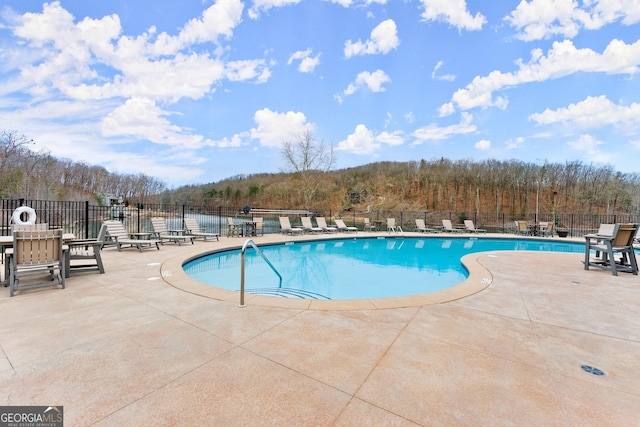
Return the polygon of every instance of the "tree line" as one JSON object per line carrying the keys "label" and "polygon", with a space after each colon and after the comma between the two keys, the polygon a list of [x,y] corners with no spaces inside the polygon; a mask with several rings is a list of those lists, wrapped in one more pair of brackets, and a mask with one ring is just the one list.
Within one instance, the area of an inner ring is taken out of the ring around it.
{"label": "tree line", "polygon": [[14,131],[0,131],[0,197],[5,198],[21,198],[39,200],[92,200],[96,205],[103,195],[112,195],[144,201],[149,197],[162,193],[167,186],[161,181],[143,174],[121,174],[107,171],[104,167],[90,165],[52,157],[48,151],[33,151],[34,141]]}
{"label": "tree line", "polygon": [[640,215],[640,173],[621,173],[608,165],[595,165],[573,160],[561,163],[541,162],[533,163],[516,160],[454,161],[444,158],[402,162],[378,162],[351,168],[331,170],[334,160],[332,148],[315,141],[310,133],[301,135],[299,140],[284,144],[282,172],[234,176],[214,183],[191,185],[169,190],[163,182],[143,174],[133,175],[110,172],[102,167],[53,158],[48,152],[33,152],[31,140],[14,132],[3,131],[0,135],[0,195],[4,198],[19,198],[49,200],[97,200],[104,194],[121,196],[129,203],[148,203],[237,207],[246,206],[277,209],[299,209],[367,212],[373,210],[440,211],[475,213],[489,216],[507,214],[517,217],[532,213],[549,214],[553,213],[622,214]]}

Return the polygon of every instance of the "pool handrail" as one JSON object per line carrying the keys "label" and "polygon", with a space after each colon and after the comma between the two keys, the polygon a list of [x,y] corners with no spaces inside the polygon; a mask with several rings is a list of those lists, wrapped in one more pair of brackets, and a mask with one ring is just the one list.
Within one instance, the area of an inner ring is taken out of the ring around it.
{"label": "pool handrail", "polygon": [[279,278],[279,286],[283,285],[282,284],[282,276],[254,242],[252,239],[247,239],[244,243],[241,250],[241,257],[240,266],[241,270],[240,275],[240,302],[239,307],[243,308],[246,306],[244,302],[244,297],[245,293],[244,286],[245,254],[246,250],[249,245],[253,247],[255,250],[270,267],[276,274]]}

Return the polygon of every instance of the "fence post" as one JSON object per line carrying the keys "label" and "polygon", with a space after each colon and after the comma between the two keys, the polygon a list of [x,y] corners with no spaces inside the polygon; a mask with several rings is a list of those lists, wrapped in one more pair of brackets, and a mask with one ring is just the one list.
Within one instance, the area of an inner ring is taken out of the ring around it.
{"label": "fence post", "polygon": [[85,222],[84,238],[87,239],[89,238],[89,202],[88,200],[83,204],[85,204],[84,208]]}

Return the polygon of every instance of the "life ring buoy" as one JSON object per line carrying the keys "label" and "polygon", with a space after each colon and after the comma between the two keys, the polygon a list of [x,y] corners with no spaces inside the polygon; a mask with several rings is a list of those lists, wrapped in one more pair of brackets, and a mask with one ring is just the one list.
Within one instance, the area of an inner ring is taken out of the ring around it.
{"label": "life ring buoy", "polygon": [[[12,215],[12,220],[14,224],[20,225],[35,224],[37,216],[35,210],[30,207],[26,206],[21,206],[14,211]],[[22,213],[27,213],[28,217],[27,221],[23,221],[21,217]]]}

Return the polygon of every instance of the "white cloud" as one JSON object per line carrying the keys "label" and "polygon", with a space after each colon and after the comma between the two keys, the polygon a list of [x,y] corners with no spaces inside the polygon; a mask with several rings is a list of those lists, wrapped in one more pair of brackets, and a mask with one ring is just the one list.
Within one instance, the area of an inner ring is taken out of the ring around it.
{"label": "white cloud", "polygon": [[399,46],[400,41],[397,34],[397,28],[395,23],[391,18],[384,21],[372,30],[369,41],[361,42],[360,40],[354,43],[350,39],[345,43],[344,54],[347,59],[355,55],[376,54],[386,54],[395,49]]}
{"label": "white cloud", "polygon": [[579,3],[574,0],[522,0],[516,9],[504,19],[519,31],[516,37],[525,41],[531,41],[559,36],[572,38],[576,36],[581,28],[593,30],[619,20],[625,25],[631,25],[640,21],[640,2],[636,0],[586,0]]}
{"label": "white cloud", "polygon": [[292,54],[289,58],[287,64],[290,65],[296,60],[301,61],[298,67],[298,71],[305,73],[309,73],[314,71],[316,67],[320,62],[320,54],[312,57],[312,49],[307,49],[303,51],[297,51]]}
{"label": "white cloud", "polygon": [[438,61],[438,62],[434,68],[431,75],[432,79],[438,80],[449,81],[454,81],[456,77],[455,75],[451,74],[438,75],[437,72],[442,66],[444,64],[443,61]]}
{"label": "white cloud", "polygon": [[286,7],[284,6],[294,5],[300,2],[302,0],[254,0],[252,7],[248,11],[248,15],[250,18],[255,20],[258,19],[261,13],[269,11],[271,8]]}
{"label": "white cloud", "polygon": [[128,100],[109,114],[103,119],[101,128],[103,136],[109,137],[118,136],[124,136],[145,139],[158,144],[191,149],[201,148],[205,142],[202,136],[186,134],[179,126],[173,124],[165,118],[169,113],[161,109],[151,100],[143,98],[134,98]]}
{"label": "white cloud", "polygon": [[357,91],[360,87],[366,87],[373,92],[381,92],[385,91],[383,84],[391,81],[388,75],[382,70],[377,70],[372,73],[368,72],[362,72],[357,75],[355,82],[351,83],[343,92],[345,96],[351,95]]}
{"label": "white cloud", "polygon": [[363,124],[358,124],[355,129],[354,133],[348,135],[346,139],[338,143],[336,150],[349,152],[354,154],[363,155],[371,155],[381,148],[382,144],[397,146],[404,144],[405,139],[401,131],[389,132],[384,131],[377,135],[377,136]]}
{"label": "white cloud", "polygon": [[281,148],[284,142],[295,140],[300,135],[307,131],[313,131],[313,125],[307,122],[307,118],[303,113],[290,111],[285,113],[272,112],[269,108],[265,108],[257,111],[254,115],[254,120],[258,126],[250,131],[251,138],[259,140],[259,143],[263,146],[274,148]]}
{"label": "white cloud", "polygon": [[385,144],[393,146],[397,146],[401,145],[405,142],[405,138],[403,135],[402,131],[398,131],[390,132],[384,131],[376,136],[376,141]]}
{"label": "white cloud", "polygon": [[546,109],[544,112],[532,114],[529,119],[541,124],[547,125],[557,123],[562,123],[572,127],[576,126],[581,128],[600,127],[608,125],[621,126],[627,126],[630,128],[637,128],[640,124],[640,103],[633,103],[628,106],[618,105],[609,100],[605,95],[595,97],[588,97],[582,101],[556,110]]}
{"label": "white cloud", "polygon": [[508,140],[505,143],[505,149],[508,150],[512,150],[517,148],[523,144],[524,144],[526,138],[522,137],[516,137],[516,138]]}
{"label": "white cloud", "polygon": [[364,124],[357,125],[353,134],[348,135],[346,139],[338,143],[336,150],[349,152],[362,155],[371,154],[380,148],[380,143],[376,141],[373,132],[367,128]]}
{"label": "white cloud", "polygon": [[460,123],[444,127],[440,127],[435,124],[432,124],[415,130],[412,134],[417,140],[412,145],[418,145],[430,140],[441,140],[449,138],[454,135],[471,133],[476,131],[476,126],[471,124],[473,117],[470,113],[462,112]]}
{"label": "white cloud", "polygon": [[487,150],[491,148],[491,142],[488,140],[484,140],[484,139],[475,143],[475,148],[479,150]]}
{"label": "white cloud", "polygon": [[[601,54],[587,48],[577,49],[570,40],[554,42],[546,57],[540,49],[532,49],[531,54],[531,60],[527,63],[518,60],[519,69],[515,72],[505,73],[496,70],[483,77],[477,76],[465,88],[457,90],[452,97],[452,101],[458,108],[465,110],[477,107],[485,108],[492,106],[504,108],[507,102],[505,97],[492,97],[495,91],[528,83],[560,78],[580,71],[587,72],[602,72],[610,74],[634,74],[640,70],[640,39],[632,44],[613,39]],[[445,104],[440,108],[440,112],[453,112],[449,105]]]}
{"label": "white cloud", "polygon": [[346,8],[354,6],[363,7],[367,7],[373,4],[380,4],[382,5],[387,4],[387,0],[327,0],[331,3],[340,5]]}
{"label": "white cloud", "polygon": [[473,17],[468,10],[465,0],[420,0],[424,7],[424,11],[421,16],[426,21],[434,21],[441,20],[461,30],[478,30],[482,29],[483,24],[486,23],[486,18],[479,12]]}
{"label": "white cloud", "polygon": [[569,141],[567,145],[581,154],[585,154],[590,161],[601,163],[609,163],[613,157],[608,153],[601,151],[599,147],[604,143],[591,135],[585,134],[581,134],[576,141]]}

